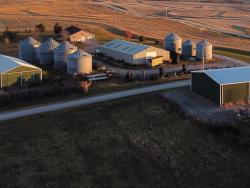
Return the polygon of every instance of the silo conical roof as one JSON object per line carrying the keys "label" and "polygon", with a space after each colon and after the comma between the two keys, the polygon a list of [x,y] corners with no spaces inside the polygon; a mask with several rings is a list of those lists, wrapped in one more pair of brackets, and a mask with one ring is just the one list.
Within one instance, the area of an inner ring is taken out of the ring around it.
{"label": "silo conical roof", "polygon": [[73,50],[77,50],[77,47],[73,46],[73,45],[66,41],[62,42],[55,50],[56,52],[61,53],[67,52]]}
{"label": "silo conical roof", "polygon": [[42,44],[41,43],[33,38],[34,37],[29,37],[20,42],[23,44],[28,44],[33,46],[38,45]]}
{"label": "silo conical roof", "polygon": [[73,53],[68,56],[70,58],[75,58],[73,59],[80,58],[87,56],[92,56],[86,52],[83,51],[78,49],[77,51]]}
{"label": "silo conical roof", "polygon": [[191,46],[197,44],[195,42],[191,40],[188,40],[182,43],[184,44],[182,45],[187,46]]}
{"label": "silo conical roof", "polygon": [[201,45],[205,47],[207,47],[211,45],[212,45],[209,41],[205,40],[200,41],[197,45]]}
{"label": "silo conical roof", "polygon": [[167,38],[165,39],[172,40],[178,40],[182,38],[178,35],[172,32],[173,33],[171,33],[165,37]]}
{"label": "silo conical roof", "polygon": [[43,49],[49,50],[53,50],[60,45],[59,44],[59,43],[54,40],[55,39],[50,38],[48,39],[43,43],[41,44],[40,48]]}

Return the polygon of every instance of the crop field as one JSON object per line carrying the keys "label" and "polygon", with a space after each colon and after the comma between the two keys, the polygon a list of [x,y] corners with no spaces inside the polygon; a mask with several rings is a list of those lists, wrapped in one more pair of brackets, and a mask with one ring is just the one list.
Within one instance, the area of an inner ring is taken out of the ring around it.
{"label": "crop field", "polygon": [[[141,1],[142,3],[138,4],[138,2],[132,0],[126,1],[126,4],[119,1],[110,1],[104,4],[98,2],[75,0],[70,1],[66,0],[51,0],[31,1],[27,0],[23,1],[19,1],[15,0],[2,3],[0,7],[0,31],[3,31],[7,25],[12,31],[21,31],[33,29],[35,24],[42,23],[46,25],[47,30],[52,30],[55,23],[58,22],[64,26],[71,25],[73,24],[94,33],[96,31],[105,38],[107,34],[111,36],[120,36],[124,37],[124,31],[128,30],[135,34],[163,40],[166,34],[171,32],[175,32],[180,35],[185,39],[192,39],[196,41],[204,39],[207,39],[217,46],[248,50],[250,47],[250,41],[246,39],[204,29],[200,29],[197,27],[193,27],[185,23],[177,22],[173,19],[166,20],[160,13],[155,12],[157,8],[161,13],[162,9],[157,6],[161,6],[160,1],[154,1],[156,6],[152,8],[152,1]],[[247,21],[244,25],[243,21],[248,19],[248,9],[248,5],[243,5],[246,7],[243,11],[240,8],[238,12],[244,12],[242,24],[234,23],[234,25],[237,30],[248,31]],[[161,16],[155,17],[149,16],[139,13],[131,14],[130,9],[136,9],[134,12],[140,11],[155,14],[159,14]],[[178,14],[173,11],[184,11],[183,8],[171,10],[169,15]],[[174,6],[173,3],[168,1],[170,6]],[[224,25],[224,19],[220,20]],[[115,9],[123,10],[122,12]],[[240,21],[237,19],[231,19],[233,20]],[[105,40],[109,40],[108,36]],[[220,3],[218,7],[222,6]],[[124,11],[128,9],[128,12]],[[189,12],[193,12],[191,9]]]}
{"label": "crop field", "polygon": [[84,108],[61,112],[46,114],[0,124],[0,161],[0,187],[34,187],[38,188],[51,187],[57,188],[68,187],[248,187],[250,180],[249,150],[242,149],[235,144],[224,140],[203,126],[199,126],[183,118],[174,112],[172,108],[157,95],[151,95],[137,96]]}

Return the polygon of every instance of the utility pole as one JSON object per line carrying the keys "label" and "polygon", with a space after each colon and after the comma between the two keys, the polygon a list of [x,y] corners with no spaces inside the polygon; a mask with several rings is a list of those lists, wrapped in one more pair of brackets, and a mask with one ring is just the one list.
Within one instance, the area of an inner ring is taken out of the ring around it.
{"label": "utility pole", "polygon": [[166,6],[166,13],[165,18],[168,19],[168,8]]}
{"label": "utility pole", "polygon": [[202,69],[204,72],[205,66],[205,52],[203,47],[202,52]]}

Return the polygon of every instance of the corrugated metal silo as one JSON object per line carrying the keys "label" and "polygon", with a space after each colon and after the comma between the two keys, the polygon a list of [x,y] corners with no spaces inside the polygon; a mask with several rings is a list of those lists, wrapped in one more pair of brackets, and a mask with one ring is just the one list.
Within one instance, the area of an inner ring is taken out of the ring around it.
{"label": "corrugated metal silo", "polygon": [[29,37],[22,41],[20,41],[19,50],[19,58],[27,62],[31,63],[35,63],[39,62],[39,55],[38,50],[41,43],[37,41],[32,37]]}
{"label": "corrugated metal silo", "polygon": [[201,60],[203,56],[204,53],[204,59],[207,60],[211,60],[212,58],[213,52],[213,48],[211,43],[205,40],[200,41],[198,44],[197,42],[196,49],[196,57]]}
{"label": "corrugated metal silo", "polygon": [[92,72],[92,55],[89,54],[81,50],[77,50],[77,51],[69,55],[68,55],[67,72],[70,74],[76,74],[74,73],[83,74],[88,74]]}
{"label": "corrugated metal silo", "polygon": [[169,52],[174,52],[178,54],[181,54],[182,52],[182,38],[174,33],[171,33],[165,37],[164,42],[164,47],[165,49],[171,51]]}
{"label": "corrugated metal silo", "polygon": [[182,55],[185,57],[195,57],[196,55],[196,43],[194,41],[188,40],[182,43]]}
{"label": "corrugated metal silo", "polygon": [[39,49],[40,59],[40,64],[53,64],[54,60],[54,49],[59,46],[59,43],[54,40],[51,38],[47,39],[44,43],[42,43]]}
{"label": "corrugated metal silo", "polygon": [[66,41],[64,41],[64,42],[60,44],[56,49],[55,47],[54,54],[54,68],[59,69],[59,68],[63,68],[67,67],[67,59],[68,55],[74,53],[77,49],[77,47],[73,46],[73,45]]}

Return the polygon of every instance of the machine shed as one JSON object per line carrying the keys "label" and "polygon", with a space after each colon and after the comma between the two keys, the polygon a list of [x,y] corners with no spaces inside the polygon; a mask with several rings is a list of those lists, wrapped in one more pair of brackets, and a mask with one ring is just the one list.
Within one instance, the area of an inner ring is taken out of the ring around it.
{"label": "machine shed", "polygon": [[139,65],[143,64],[147,64],[150,59],[161,56],[163,57],[163,61],[167,61],[170,59],[170,55],[169,51],[168,51],[158,48],[146,45],[139,44],[132,42],[116,39],[105,44],[98,48],[99,53],[101,53],[108,57],[110,57],[116,60],[131,64]]}
{"label": "machine shed", "polygon": [[1,80],[0,84],[0,88],[2,88],[12,86],[21,86],[31,82],[38,82],[42,80],[42,69],[39,68],[24,61],[23,60],[8,56],[0,54],[0,80]]}
{"label": "machine shed", "polygon": [[222,106],[223,105],[231,103],[244,103],[249,102],[250,98],[250,66],[245,67],[230,68],[222,69],[218,69],[199,71],[192,71],[192,81],[191,90],[202,96],[203,96],[218,104]]}

